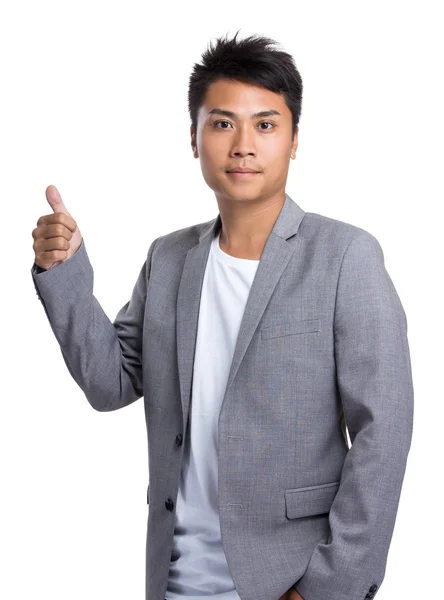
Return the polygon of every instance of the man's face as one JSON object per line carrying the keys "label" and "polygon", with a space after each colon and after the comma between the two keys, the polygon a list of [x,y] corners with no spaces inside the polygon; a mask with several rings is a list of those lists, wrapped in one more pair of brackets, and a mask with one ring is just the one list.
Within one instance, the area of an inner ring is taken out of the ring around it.
{"label": "man's face", "polygon": [[[292,139],[292,115],[282,96],[261,87],[223,79],[215,82],[210,86],[198,114],[197,132],[191,126],[191,144],[195,158],[199,157],[203,176],[207,184],[215,193],[218,200],[233,201],[242,201],[266,199],[281,193],[285,190],[290,157],[296,158],[298,128]],[[259,172],[252,175],[236,175],[226,172],[238,167],[247,167]],[[280,114],[253,115],[262,111],[275,111]],[[215,111],[228,111],[235,114],[223,114]]]}

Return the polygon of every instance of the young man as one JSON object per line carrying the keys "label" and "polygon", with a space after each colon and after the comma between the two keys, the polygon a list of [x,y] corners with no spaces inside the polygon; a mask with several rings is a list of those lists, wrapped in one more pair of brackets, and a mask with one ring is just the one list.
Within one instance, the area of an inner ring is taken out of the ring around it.
{"label": "young man", "polygon": [[[220,39],[203,54],[203,64],[194,66],[189,89],[192,152],[200,161],[204,179],[215,194],[219,212],[215,219],[163,235],[152,242],[130,298],[111,323],[93,294],[93,271],[79,230],[53,185],[45,192],[54,213],[40,218],[34,231],[35,264],[32,269],[33,280],[70,372],[96,411],[118,410],[144,396],[149,452],[149,509],[146,554],[146,600],[279,600],[355,600],[372,598],[383,581],[411,440],[413,421],[413,389],[405,312],[384,264],[383,250],[374,235],[356,226],[303,210],[285,191],[290,158],[295,160],[302,98],[302,80],[290,55],[273,48],[271,39],[254,36],[239,41],[236,34],[232,40]],[[346,426],[353,444],[348,447]]]}

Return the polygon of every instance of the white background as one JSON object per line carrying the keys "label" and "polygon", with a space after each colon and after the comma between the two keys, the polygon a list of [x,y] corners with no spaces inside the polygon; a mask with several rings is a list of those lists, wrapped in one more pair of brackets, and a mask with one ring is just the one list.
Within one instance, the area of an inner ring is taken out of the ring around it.
{"label": "white background", "polygon": [[29,274],[34,258],[32,232],[40,216],[53,212],[45,197],[46,186],[55,184],[83,234],[95,275],[94,294],[111,320],[128,300],[151,241],[170,231],[212,219],[218,214],[214,193],[206,186],[190,145],[187,93],[189,74],[211,39],[240,30],[240,38],[255,33],[273,38],[293,57],[305,83],[296,162],[291,160],[286,192],[304,209],[358,225],[375,235],[383,248],[386,266],[406,310],[415,390],[414,434],[385,578],[377,599],[438,598],[442,589],[442,553],[443,525],[441,485],[443,450],[443,324],[442,269],[443,135],[443,41],[439,2],[374,1],[171,3],[39,0],[3,2],[0,13],[1,105],[1,329],[2,333],[0,443],[1,460],[0,561],[0,597],[9,600],[32,598],[49,600],[144,599],[148,469],[146,429],[142,399],[122,410],[104,414],[93,410],[68,371]]}

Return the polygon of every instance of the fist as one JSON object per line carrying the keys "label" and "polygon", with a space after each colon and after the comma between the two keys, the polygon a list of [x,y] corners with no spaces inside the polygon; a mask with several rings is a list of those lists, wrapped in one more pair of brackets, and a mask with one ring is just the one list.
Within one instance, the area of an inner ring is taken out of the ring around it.
{"label": "fist", "polygon": [[66,208],[56,187],[51,184],[46,190],[46,198],[53,211],[51,214],[45,215],[40,217],[37,222],[37,227],[31,232],[34,239],[33,248],[35,255],[34,263],[43,269],[48,270],[71,257],[78,249],[82,241],[82,237],[75,221]]}

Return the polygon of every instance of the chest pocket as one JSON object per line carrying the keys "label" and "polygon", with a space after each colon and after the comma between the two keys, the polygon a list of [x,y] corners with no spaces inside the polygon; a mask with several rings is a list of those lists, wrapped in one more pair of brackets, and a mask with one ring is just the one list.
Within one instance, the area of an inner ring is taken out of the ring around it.
{"label": "chest pocket", "polygon": [[261,339],[268,339],[290,335],[301,334],[316,333],[321,331],[321,322],[319,318],[303,320],[296,321],[292,320],[279,323],[272,326],[265,326],[261,328]]}

